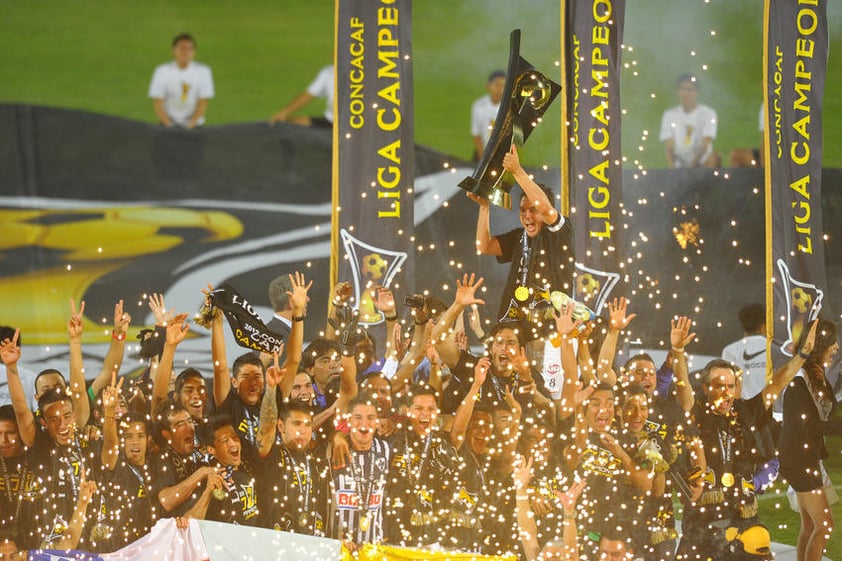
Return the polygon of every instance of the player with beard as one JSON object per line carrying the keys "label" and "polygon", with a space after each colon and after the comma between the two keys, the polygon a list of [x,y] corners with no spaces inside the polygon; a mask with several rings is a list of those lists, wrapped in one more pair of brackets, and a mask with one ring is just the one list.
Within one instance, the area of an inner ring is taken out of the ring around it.
{"label": "player with beard", "polygon": [[[318,536],[323,536],[325,532],[326,490],[324,480],[326,476],[326,462],[318,455],[309,452],[313,431],[313,416],[310,408],[299,403],[288,403],[278,415],[277,400],[264,397],[261,407],[261,429],[259,435],[259,452],[263,471],[258,475],[259,485],[258,493],[266,500],[264,526],[278,530]],[[275,440],[274,429],[276,423],[280,441]],[[274,375],[267,378],[274,384]]]}
{"label": "player with beard", "polygon": [[7,536],[22,549],[32,549],[38,547],[38,543],[25,530],[26,523],[34,518],[34,498],[38,493],[35,475],[28,466],[24,446],[18,430],[14,410],[11,405],[2,405],[0,410],[0,480],[0,524]]}
{"label": "player with beard", "polygon": [[[525,415],[541,417],[551,409],[548,393],[545,389],[542,376],[534,374],[526,357],[525,326],[514,322],[504,322],[494,326],[487,341],[487,353],[491,361],[489,374],[480,394],[480,400],[492,406],[504,402],[507,389],[511,390],[521,405]],[[446,413],[454,412],[470,389],[473,370],[479,358],[459,349],[448,335],[457,319],[466,308],[474,304],[485,304],[475,297],[475,291],[484,283],[482,278],[476,279],[474,275],[465,274],[461,281],[457,280],[457,289],[453,304],[445,311],[434,326],[431,337],[442,360],[451,370],[452,377],[442,399],[442,410]]]}
{"label": "player with beard", "polygon": [[413,385],[409,393],[409,427],[402,427],[391,437],[392,457],[389,481],[386,491],[387,503],[385,536],[390,543],[416,547],[437,543],[445,543],[450,502],[459,485],[461,461],[446,435],[435,429],[439,411],[435,394],[429,387]]}
{"label": "player with beard", "polygon": [[261,499],[257,492],[254,471],[258,458],[255,450],[247,442],[243,442],[234,427],[232,419],[226,415],[217,415],[210,418],[202,429],[202,441],[207,447],[221,473],[221,485],[207,485],[193,507],[186,513],[186,517],[244,525],[257,526],[261,521],[260,515]]}
{"label": "player with beard", "polygon": [[178,403],[170,404],[164,403],[156,414],[155,434],[163,451],[156,458],[151,489],[154,504],[156,499],[162,508],[158,511],[161,517],[181,517],[193,506],[204,486],[221,486],[221,477],[218,469],[205,465],[203,455],[196,449],[195,422],[189,412]]}
{"label": "player with beard", "polygon": [[354,398],[349,406],[348,420],[350,447],[348,462],[342,467],[333,467],[330,472],[331,496],[327,536],[345,541],[352,549],[363,543],[380,543],[383,539],[383,516],[384,494],[391,454],[389,443],[375,437],[378,423],[378,412],[371,394],[363,394]]}
{"label": "player with beard", "polygon": [[732,364],[720,358],[709,362],[702,371],[702,387],[705,398],[695,403],[694,418],[704,447],[708,469],[706,486],[699,501],[685,507],[682,529],[683,533],[678,552],[685,559],[726,558],[727,544],[723,532],[714,525],[719,520],[729,519],[735,525],[745,526],[757,522],[758,505],[753,482],[757,467],[776,453],[771,427],[772,420],[769,408],[802,367],[814,347],[818,322],[814,320],[802,345],[788,362],[775,372],[763,390],[749,400],[741,399],[737,393],[736,373]]}

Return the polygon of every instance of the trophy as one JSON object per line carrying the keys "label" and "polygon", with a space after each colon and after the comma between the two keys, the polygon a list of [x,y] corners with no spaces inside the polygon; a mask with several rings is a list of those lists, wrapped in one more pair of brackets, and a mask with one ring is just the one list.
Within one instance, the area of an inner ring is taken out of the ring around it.
{"label": "trophy", "polygon": [[561,86],[552,81],[519,55],[521,31],[516,29],[510,34],[510,52],[504,91],[491,135],[480,160],[472,175],[459,183],[459,187],[487,199],[493,204],[511,210],[511,199],[509,193],[514,183],[513,177],[503,170],[502,161],[512,144],[518,147],[523,145],[544,114],[561,90]]}

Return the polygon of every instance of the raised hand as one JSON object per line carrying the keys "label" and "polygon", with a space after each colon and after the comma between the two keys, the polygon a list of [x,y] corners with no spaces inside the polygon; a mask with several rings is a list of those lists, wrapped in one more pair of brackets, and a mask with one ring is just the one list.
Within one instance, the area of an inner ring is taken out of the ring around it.
{"label": "raised hand", "polygon": [[71,297],[70,301],[71,309],[71,315],[67,325],[68,334],[70,339],[76,341],[80,340],[83,332],[83,321],[85,306],[85,300],[81,300],[79,309],[77,312],[75,301]]}
{"label": "raised hand", "polygon": [[516,148],[514,144],[512,144],[509,151],[504,155],[503,162],[503,166],[504,170],[511,173],[515,173],[521,166],[519,160],[519,156]]}
{"label": "raised hand", "polygon": [[676,320],[671,320],[671,325],[670,340],[672,348],[678,351],[684,350],[685,346],[692,342],[696,337],[696,333],[690,333],[690,329],[692,328],[692,320],[685,316],[681,316]]}
{"label": "raised hand", "polygon": [[124,309],[124,302],[121,298],[115,305],[113,324],[113,331],[115,335],[125,337],[126,334],[131,321],[131,316]]}
{"label": "raised hand", "polygon": [[587,479],[580,479],[572,484],[563,493],[556,491],[556,495],[561,503],[565,513],[572,513],[575,509],[576,502],[587,484]]}
{"label": "raised hand", "polygon": [[466,196],[471,200],[477,203],[480,207],[489,208],[489,203],[488,199],[479,196],[471,192],[466,191]]}
{"label": "raised hand", "polygon": [[313,284],[312,279],[308,284],[303,274],[297,271],[294,273],[290,273],[289,277],[291,284],[292,290],[286,293],[289,299],[294,314],[299,316],[305,314],[307,305],[309,301],[308,292]]}
{"label": "raised hand", "polygon": [[478,339],[482,339],[484,336],[484,331],[482,325],[481,318],[476,304],[471,304],[471,310],[468,314],[468,324],[471,329]]}
{"label": "raised hand", "polygon": [[457,279],[457,288],[454,302],[465,308],[474,304],[485,304],[484,300],[475,297],[476,290],[481,286],[484,281],[482,277],[476,280],[474,272],[469,275],[465,273],[461,281]]}
{"label": "raised hand", "polygon": [[187,322],[188,314],[184,313],[174,316],[166,325],[166,344],[169,345],[175,346],[182,342],[189,330],[189,326]]}
{"label": "raised hand", "polygon": [[163,294],[153,293],[148,296],[148,304],[155,317],[157,327],[158,326],[164,326],[171,320],[173,315],[172,312],[167,311],[165,306]]}
{"label": "raised hand", "polygon": [[374,304],[376,309],[381,312],[387,317],[395,317],[396,307],[393,293],[390,289],[380,286],[376,286],[375,293]]}
{"label": "raised hand", "polygon": [[473,372],[473,386],[479,388],[484,384],[486,380],[488,371],[491,366],[491,360],[487,357],[483,357],[478,360]]}
{"label": "raised hand", "polygon": [[120,396],[124,378],[121,376],[118,382],[116,372],[112,372],[111,382],[110,385],[105,387],[102,392],[102,404],[103,414],[106,419],[114,417],[115,411],[120,400]]}
{"label": "raised hand", "polygon": [[6,339],[0,342],[0,358],[5,366],[9,366],[16,365],[20,358],[21,354],[20,348],[17,344],[19,337],[20,330],[16,329],[12,339]]}
{"label": "raised hand", "polygon": [[530,456],[527,461],[522,455],[518,455],[516,459],[512,475],[515,484],[515,488],[520,491],[525,491],[532,479],[533,475],[533,469],[534,457]]}
{"label": "raised hand", "polygon": [[567,337],[582,324],[582,320],[573,320],[573,316],[574,306],[573,302],[568,300],[561,305],[560,311],[554,312],[554,316],[558,333],[563,338]]}
{"label": "raised hand", "polygon": [[92,499],[97,487],[95,481],[87,479],[87,470],[83,467],[80,472],[80,479],[77,502],[83,505],[88,505]]}
{"label": "raised hand", "polygon": [[336,284],[333,291],[332,304],[335,306],[341,306],[346,305],[353,291],[352,285],[348,282],[343,281]]}
{"label": "raised hand", "polygon": [[280,384],[286,373],[286,369],[282,369],[279,365],[279,356],[283,351],[283,343],[281,347],[277,352],[273,352],[273,364],[267,367],[265,375],[267,389],[275,388]]}
{"label": "raised hand", "polygon": [[454,331],[454,343],[458,349],[464,351],[468,351],[468,339],[467,335],[464,330]]}
{"label": "raised hand", "polygon": [[608,302],[607,307],[609,312],[610,328],[616,330],[622,330],[626,328],[636,316],[636,314],[627,315],[628,302],[625,297],[614,298],[612,302]]}

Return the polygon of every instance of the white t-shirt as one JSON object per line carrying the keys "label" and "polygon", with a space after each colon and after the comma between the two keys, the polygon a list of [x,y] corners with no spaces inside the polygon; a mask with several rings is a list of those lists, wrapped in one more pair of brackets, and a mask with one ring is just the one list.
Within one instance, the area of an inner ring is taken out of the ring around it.
{"label": "white t-shirt", "polygon": [[321,69],[316,77],[306,90],[313,97],[325,99],[326,103],[324,118],[331,123],[333,122],[334,88],[334,69],[332,64]]}
{"label": "white t-shirt", "polygon": [[[674,142],[675,168],[689,167],[695,152],[705,137],[715,139],[717,130],[717,119],[716,112],[708,106],[699,104],[691,112],[685,112],[681,106],[672,107],[663,113],[661,126],[660,138],[662,142],[672,138]],[[713,151],[713,142],[711,141],[700,161],[704,161]]]}
{"label": "white t-shirt", "polygon": [[766,369],[767,365],[766,354],[766,338],[762,335],[751,335],[726,346],[722,352],[722,358],[736,365],[742,372],[742,384],[741,399],[750,399],[762,391],[766,385]]}
{"label": "white t-shirt", "polygon": [[[164,110],[173,122],[182,126],[187,125],[195,111],[199,100],[213,98],[215,93],[211,70],[208,66],[200,63],[192,62],[184,69],[179,68],[176,62],[172,61],[158,66],[155,70],[149,87],[148,98],[164,99]],[[205,120],[203,116],[196,124],[203,125]]]}
{"label": "white t-shirt", "polygon": [[500,103],[494,104],[488,94],[474,101],[471,111],[471,136],[480,136],[484,145],[488,143],[496,118]]}

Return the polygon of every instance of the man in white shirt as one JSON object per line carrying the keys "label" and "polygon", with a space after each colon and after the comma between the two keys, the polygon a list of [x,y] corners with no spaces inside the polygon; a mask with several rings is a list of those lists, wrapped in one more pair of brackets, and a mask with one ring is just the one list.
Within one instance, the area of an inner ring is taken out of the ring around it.
{"label": "man in white shirt", "polygon": [[149,88],[148,96],[154,100],[154,108],[156,116],[161,124],[167,127],[176,126],[191,129],[201,126],[205,123],[205,115],[209,99],[214,98],[214,86],[210,67],[194,61],[196,48],[196,42],[190,34],[182,33],[174,39],[172,45],[173,61],[160,65],[155,69]]}
{"label": "man in white shirt", "polygon": [[698,102],[698,87],[696,77],[687,73],[680,77],[678,83],[678,93],[681,104],[663,112],[660,134],[660,140],[665,143],[667,164],[669,168],[694,168],[699,167],[718,168],[722,162],[718,152],[713,149],[713,141],[716,137],[717,125],[717,115],[713,109]]}
{"label": "man in white shirt", "polygon": [[749,304],[739,310],[738,316],[745,335],[743,338],[728,345],[722,350],[722,358],[732,363],[742,372],[740,398],[747,400],[761,392],[766,387],[766,330],[765,311],[763,306],[759,304]]}
{"label": "man in white shirt", "polygon": [[490,137],[497,115],[505,84],[506,75],[504,71],[498,70],[491,73],[486,86],[488,94],[474,101],[471,111],[471,133],[474,145],[474,152],[473,156],[475,161],[479,160]]}
{"label": "man in white shirt", "polygon": [[[300,93],[284,107],[270,118],[270,124],[275,124],[279,122],[289,122],[300,125],[309,126],[332,127],[334,98],[334,69],[333,65],[323,67],[316,77],[306,90]],[[304,108],[316,98],[325,99],[326,106],[323,117],[312,117],[304,115],[294,116],[296,112]]]}

